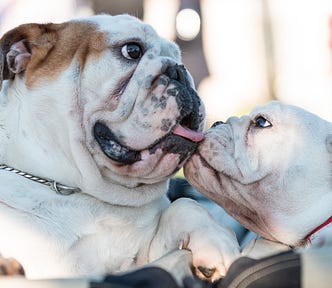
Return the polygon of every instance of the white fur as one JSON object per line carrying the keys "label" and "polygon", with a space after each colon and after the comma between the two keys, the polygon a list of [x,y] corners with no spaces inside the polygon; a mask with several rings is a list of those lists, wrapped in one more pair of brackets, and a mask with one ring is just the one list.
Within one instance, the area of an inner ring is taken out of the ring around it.
{"label": "white fur", "polygon": [[[48,187],[7,171],[0,171],[0,252],[5,256],[16,258],[23,266],[29,278],[89,276],[124,271],[155,260],[167,253],[176,249],[184,242],[193,255],[193,265],[216,268],[216,273],[208,280],[214,280],[225,274],[226,270],[239,253],[235,236],[215,222],[211,216],[194,201],[182,199],[170,204],[164,195],[167,188],[167,179],[182,165],[177,154],[164,154],[160,149],[150,155],[147,150],[142,152],[142,160],[134,164],[120,167],[104,155],[93,136],[92,129],[94,122],[101,119],[117,133],[121,132],[125,143],[134,149],[144,149],[169,132],[161,132],[157,124],[164,115],[175,121],[180,112],[173,97],[168,97],[166,111],[158,111],[156,118],[152,112],[144,121],[140,108],[149,106],[151,76],[159,75],[166,64],[180,63],[179,49],[173,44],[158,37],[151,27],[129,16],[103,16],[77,20],[99,26],[96,32],[105,34],[110,48],[87,57],[83,70],[79,67],[76,57],[58,76],[44,75],[28,87],[23,73],[15,75],[15,79],[5,81],[1,92],[0,123],[0,152],[1,162],[34,175],[51,179],[70,186],[79,187],[83,192],[67,196],[58,195]],[[144,42],[146,51],[139,63],[126,61],[114,53],[115,46],[132,40]],[[134,73],[117,105],[111,108],[111,92],[123,76],[130,72]],[[136,126],[138,120],[150,125]],[[198,276],[204,277],[198,270]]]}
{"label": "white fur", "polygon": [[[221,205],[243,225],[268,239],[294,246],[303,244],[305,236],[315,229],[332,215],[332,155],[331,151],[332,139],[332,124],[298,107],[288,105],[275,101],[266,105],[257,107],[248,115],[239,118],[231,117],[225,123],[212,128],[207,131],[205,140],[201,145],[198,152],[185,166],[185,174],[197,188]],[[256,125],[256,119],[261,116],[270,122],[271,126],[263,128]],[[328,225],[325,236],[331,235],[332,225]],[[321,239],[321,243],[328,242]]]}

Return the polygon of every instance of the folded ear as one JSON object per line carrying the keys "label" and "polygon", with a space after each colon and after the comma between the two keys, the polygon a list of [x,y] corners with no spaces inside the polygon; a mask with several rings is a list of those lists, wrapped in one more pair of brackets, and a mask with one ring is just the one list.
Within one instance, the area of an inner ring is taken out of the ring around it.
{"label": "folded ear", "polygon": [[25,71],[27,66],[29,63],[34,49],[39,46],[46,47],[48,51],[52,45],[44,45],[46,44],[50,44],[49,37],[41,37],[47,33],[47,35],[52,34],[48,28],[52,24],[23,24],[5,33],[0,40],[0,90],[3,80],[14,79],[15,75]]}
{"label": "folded ear", "polygon": [[13,44],[10,48],[10,49],[6,56],[6,63],[8,68],[11,73],[17,74],[25,70],[26,67],[30,59],[31,55],[31,54],[28,50],[28,48],[24,40],[23,40]]}

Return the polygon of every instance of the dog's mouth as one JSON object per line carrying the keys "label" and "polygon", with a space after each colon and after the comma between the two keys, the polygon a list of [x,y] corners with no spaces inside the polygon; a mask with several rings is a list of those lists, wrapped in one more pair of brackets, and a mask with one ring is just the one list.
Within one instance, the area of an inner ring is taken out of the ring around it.
{"label": "dog's mouth", "polygon": [[[162,74],[168,79],[166,85],[162,80],[159,84],[160,74],[151,83],[151,94],[156,93],[157,85],[164,86],[163,92],[158,91],[158,93],[166,93],[168,98],[174,97],[177,104],[177,108],[181,113],[181,117],[177,116],[176,123],[165,135],[159,138],[144,148],[139,150],[126,145],[124,140],[119,137],[106,125],[101,121],[96,122],[93,129],[94,137],[105,155],[109,158],[120,164],[132,164],[142,160],[142,152],[147,155],[146,150],[150,155],[161,149],[163,154],[169,154],[171,153],[179,155],[180,164],[193,153],[197,147],[197,143],[204,139],[203,133],[197,131],[202,123],[203,117],[200,111],[201,103],[197,94],[190,84],[185,66],[176,64],[172,66],[168,66]],[[171,87],[174,86],[165,91],[165,87]],[[121,89],[125,89],[123,86]]]}
{"label": "dog's mouth", "polygon": [[105,155],[114,161],[129,165],[141,160],[141,152],[144,150],[148,150],[151,155],[158,149],[161,149],[165,153],[172,153],[180,155],[180,163],[187,158],[195,151],[198,142],[202,141],[204,137],[203,133],[194,130],[186,126],[181,122],[176,125],[170,132],[145,149],[141,150],[133,150],[120,143],[120,142],[111,130],[104,124],[100,122],[96,122],[94,126],[94,136]]}

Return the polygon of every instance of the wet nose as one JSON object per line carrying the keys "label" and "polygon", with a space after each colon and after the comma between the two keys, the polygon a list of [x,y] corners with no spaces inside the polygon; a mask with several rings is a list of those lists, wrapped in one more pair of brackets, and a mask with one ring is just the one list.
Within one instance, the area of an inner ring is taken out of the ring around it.
{"label": "wet nose", "polygon": [[197,131],[203,119],[203,112],[199,112],[202,105],[201,100],[194,89],[191,85],[190,79],[190,75],[187,71],[184,65],[178,64],[174,64],[168,66],[165,70],[164,75],[170,78],[170,82],[174,88],[167,89],[167,93],[172,96],[175,96],[179,111],[181,112],[181,118],[178,118],[178,122],[188,128],[192,130]]}
{"label": "wet nose", "polygon": [[175,64],[177,65],[168,66],[165,72],[166,75],[170,78],[176,80],[178,79],[177,66],[179,65]]}
{"label": "wet nose", "polygon": [[170,78],[170,79],[175,80],[179,82],[184,85],[189,87],[190,85],[188,78],[187,72],[185,67],[183,66],[185,65],[174,64],[176,65],[171,65],[167,67],[164,74]]}

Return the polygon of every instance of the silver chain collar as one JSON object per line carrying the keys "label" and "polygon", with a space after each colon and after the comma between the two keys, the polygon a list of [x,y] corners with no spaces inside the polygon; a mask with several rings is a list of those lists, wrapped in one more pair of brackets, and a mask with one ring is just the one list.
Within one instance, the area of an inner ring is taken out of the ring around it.
{"label": "silver chain collar", "polygon": [[32,175],[17,169],[10,167],[5,164],[0,164],[0,169],[7,171],[13,172],[28,179],[39,183],[48,186],[54,191],[58,194],[67,196],[81,191],[79,188],[72,187],[64,185],[55,181],[42,178]]}

